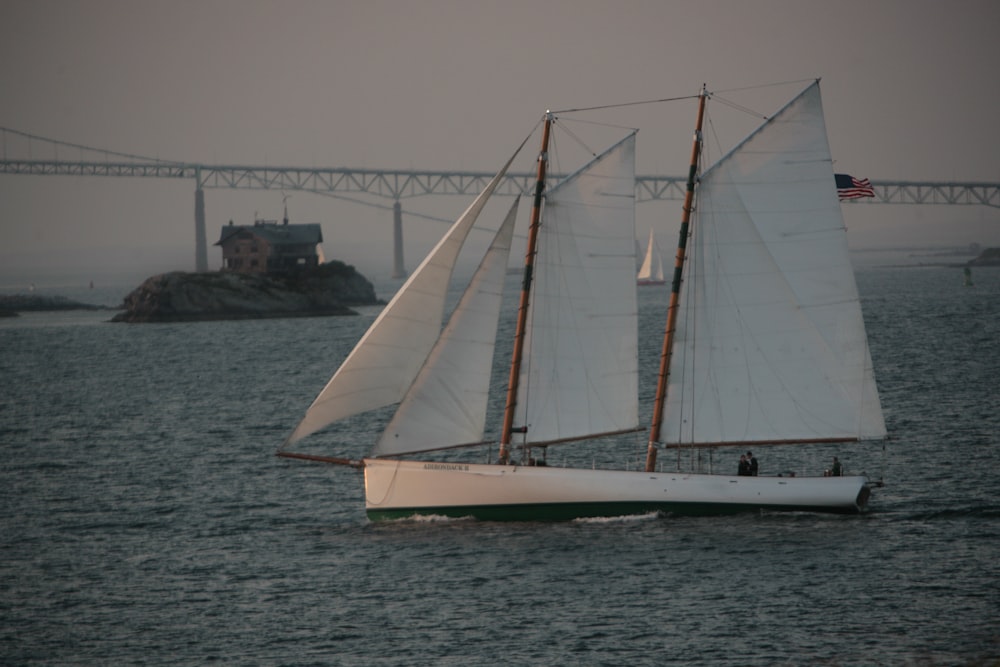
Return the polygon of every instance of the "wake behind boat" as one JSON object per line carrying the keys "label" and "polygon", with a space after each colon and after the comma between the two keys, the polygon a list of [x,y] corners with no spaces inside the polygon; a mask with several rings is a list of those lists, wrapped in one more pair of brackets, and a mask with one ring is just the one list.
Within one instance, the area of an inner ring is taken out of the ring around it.
{"label": "wake behind boat", "polygon": [[[518,205],[515,200],[446,326],[442,327],[445,297],[459,251],[514,157],[457,221],[388,304],[307,411],[278,455],[344,463],[365,469],[366,512],[372,520],[420,515],[469,516],[487,520],[560,520],[666,511],[695,514],[765,509],[851,513],[866,507],[871,488],[866,476],[808,477],[734,476],[663,470],[656,453],[669,448],[758,447],[773,444],[815,444],[885,437],[885,431],[835,185],[817,81],[698,177],[707,90],[701,93],[659,372],[656,396],[644,470],[548,466],[544,456],[548,448],[639,431],[638,315],[635,268],[635,132],[551,188],[546,181],[549,140],[557,116],[545,115],[500,438],[494,464],[428,459],[431,452],[483,445],[503,282]],[[343,418],[395,404],[399,405],[367,458],[337,458],[290,453],[285,448]]]}

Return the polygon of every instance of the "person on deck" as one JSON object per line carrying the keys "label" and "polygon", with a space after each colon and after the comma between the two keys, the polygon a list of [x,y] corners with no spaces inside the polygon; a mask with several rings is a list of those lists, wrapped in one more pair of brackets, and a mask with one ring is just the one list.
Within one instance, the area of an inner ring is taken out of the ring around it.
{"label": "person on deck", "polygon": [[838,457],[834,456],[833,459],[833,463],[830,472],[830,476],[842,476],[843,470],[841,463],[839,461]]}
{"label": "person on deck", "polygon": [[747,459],[746,455],[741,455],[738,467],[738,476],[750,476],[750,463]]}
{"label": "person on deck", "polygon": [[747,461],[748,459],[749,470],[748,474],[751,476],[758,476],[758,462],[750,450],[746,454]]}

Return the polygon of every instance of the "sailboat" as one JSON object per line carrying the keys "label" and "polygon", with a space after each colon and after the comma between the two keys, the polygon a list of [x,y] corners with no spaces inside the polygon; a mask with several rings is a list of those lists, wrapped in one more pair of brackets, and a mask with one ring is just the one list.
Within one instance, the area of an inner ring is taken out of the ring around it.
{"label": "sailboat", "polygon": [[[747,476],[683,470],[657,461],[657,453],[672,449],[732,447],[738,451],[772,445],[854,442],[886,435],[834,180],[817,80],[710,168],[701,171],[702,126],[709,93],[701,89],[686,195],[645,456],[634,468],[555,465],[546,456],[549,447],[607,447],[645,429],[639,422],[638,310],[634,268],[634,132],[552,187],[546,181],[549,139],[556,115],[545,114],[499,444],[484,445],[491,363],[496,344],[502,285],[518,203],[513,204],[446,325],[442,326],[446,291],[459,251],[511,160],[454,224],[381,313],[316,398],[278,455],[337,463],[364,469],[365,510],[371,521],[422,516],[473,517],[482,520],[563,520],[653,513],[710,514],[753,510],[855,513],[865,510],[874,483],[864,474]],[[289,446],[344,417],[399,404],[367,457],[341,458],[291,452]],[[488,461],[472,462],[444,450],[491,447]]]}
{"label": "sailboat", "polygon": [[643,286],[650,285],[661,285],[665,283],[662,261],[659,251],[655,244],[654,233],[651,227],[649,235],[649,240],[643,262],[637,274],[637,285]]}

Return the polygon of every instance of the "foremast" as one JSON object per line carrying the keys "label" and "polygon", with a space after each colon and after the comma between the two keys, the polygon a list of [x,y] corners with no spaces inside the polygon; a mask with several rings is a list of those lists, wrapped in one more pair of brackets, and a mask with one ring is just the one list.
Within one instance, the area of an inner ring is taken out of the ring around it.
{"label": "foremast", "polygon": [[703,85],[699,98],[696,127],[693,139],[692,149],[681,223],[666,324],[661,352],[654,409],[647,451],[645,472],[654,472],[657,455],[657,444],[660,440],[670,364],[673,348],[679,302],[683,266],[686,255],[686,249],[694,197],[694,193],[703,139],[702,130],[707,91]]}
{"label": "foremast", "polygon": [[525,255],[524,271],[515,333],[513,350],[499,451],[499,463],[508,463],[510,456],[510,445],[514,428],[513,422],[516,405],[521,364],[527,325],[527,319],[535,259],[548,160],[548,147],[553,116],[552,112],[546,112],[544,122],[541,145],[538,162],[535,190],[529,225],[528,240]]}

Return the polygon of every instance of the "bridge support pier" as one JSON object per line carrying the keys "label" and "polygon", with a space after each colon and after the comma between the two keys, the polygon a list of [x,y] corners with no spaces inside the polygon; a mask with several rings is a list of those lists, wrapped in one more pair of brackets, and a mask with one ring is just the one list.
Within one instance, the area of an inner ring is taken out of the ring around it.
{"label": "bridge support pier", "polygon": [[200,185],[200,180],[199,185],[196,190],[195,197],[195,272],[208,272],[207,251],[205,211],[204,192]]}
{"label": "bridge support pier", "polygon": [[394,279],[400,279],[405,278],[407,274],[404,266],[403,247],[402,216],[402,211],[401,204],[398,200],[394,203],[393,210],[393,268],[391,277]]}

